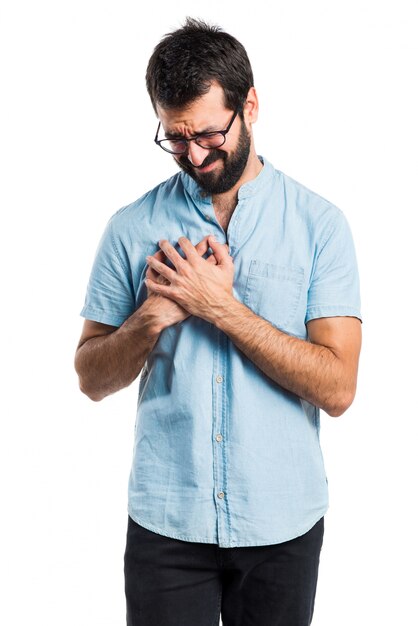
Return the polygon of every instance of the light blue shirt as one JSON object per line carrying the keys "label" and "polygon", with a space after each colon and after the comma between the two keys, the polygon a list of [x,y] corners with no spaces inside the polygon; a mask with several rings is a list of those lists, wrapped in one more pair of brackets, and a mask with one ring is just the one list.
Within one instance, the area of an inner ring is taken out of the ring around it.
{"label": "light blue shirt", "polygon": [[[186,541],[218,544],[222,547],[254,546],[280,543],[304,534],[324,515],[328,507],[328,488],[319,438],[319,409],[279,386],[252,363],[223,332],[201,318],[192,316],[162,332],[140,375],[132,468],[130,476],[128,511],[133,520],[155,533]],[[118,327],[147,299],[145,257],[158,251],[158,240],[166,237],[179,251],[178,238],[185,235],[194,245],[212,232],[222,244],[228,242],[235,269],[233,292],[237,299],[283,332],[307,340],[306,322],[318,317],[355,316],[361,320],[358,271],[351,233],[344,214],[331,203],[278,170],[260,156],[264,166],[256,178],[239,188],[238,202],[225,234],[216,217],[210,197],[202,197],[197,184],[181,171],[111,217],[100,242],[89,281],[82,317]]]}

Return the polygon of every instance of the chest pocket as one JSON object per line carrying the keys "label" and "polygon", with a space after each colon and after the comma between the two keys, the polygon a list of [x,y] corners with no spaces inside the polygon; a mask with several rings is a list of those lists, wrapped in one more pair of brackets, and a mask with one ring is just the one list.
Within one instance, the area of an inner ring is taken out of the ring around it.
{"label": "chest pocket", "polygon": [[258,260],[251,260],[243,301],[252,311],[283,330],[291,323],[297,311],[301,296],[304,280],[304,271],[302,267],[294,267],[278,265],[262,262]]}

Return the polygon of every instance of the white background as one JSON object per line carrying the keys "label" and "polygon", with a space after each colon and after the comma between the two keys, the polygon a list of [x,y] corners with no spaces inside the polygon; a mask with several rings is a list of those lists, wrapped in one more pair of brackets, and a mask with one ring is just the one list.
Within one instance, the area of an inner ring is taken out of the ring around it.
{"label": "white background", "polygon": [[43,626],[115,626],[124,625],[123,556],[127,518],[127,483],[131,460],[137,384],[95,404],[80,393],[72,360],[83,322],[79,316],[97,243],[109,216],[176,171],[171,159],[152,144],[157,123],[145,89],[144,74],[149,55],[163,34],[180,25],[186,15],[202,17],[219,24],[245,44],[253,66],[261,113],[255,129],[256,149],[278,168],[335,203],[346,213],[355,239],[361,276],[364,341],[356,402],[341,418],[322,417],[322,444],[329,481],[331,505],[327,518],[313,626],[341,626],[414,623],[416,619],[417,445],[416,291],[417,285],[416,186],[417,166],[417,23],[415,1],[359,0],[278,0],[274,2],[176,1],[165,4],[124,0],[20,1],[2,3],[0,34],[1,82],[1,280],[2,302],[1,504],[0,565],[2,572],[0,619],[4,625],[39,624]]}

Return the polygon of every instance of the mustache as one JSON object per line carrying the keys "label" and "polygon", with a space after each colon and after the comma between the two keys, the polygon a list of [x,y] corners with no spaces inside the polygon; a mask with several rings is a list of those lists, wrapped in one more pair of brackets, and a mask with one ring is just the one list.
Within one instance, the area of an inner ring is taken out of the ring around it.
{"label": "mustache", "polygon": [[220,159],[226,160],[226,153],[220,150],[216,149],[212,149],[208,155],[200,165],[196,166],[192,163],[189,160],[186,156],[182,156],[179,160],[185,168],[189,168],[193,170],[198,170],[203,168]]}

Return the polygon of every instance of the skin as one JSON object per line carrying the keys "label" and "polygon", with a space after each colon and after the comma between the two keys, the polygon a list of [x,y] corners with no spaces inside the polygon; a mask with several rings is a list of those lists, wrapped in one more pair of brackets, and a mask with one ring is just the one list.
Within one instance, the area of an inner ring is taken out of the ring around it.
{"label": "skin", "polygon": [[[208,130],[219,130],[226,127],[231,117],[232,112],[224,106],[223,90],[218,84],[214,83],[208,93],[185,109],[173,109],[166,110],[157,105],[157,112],[165,132],[177,135],[182,135],[188,138],[200,132]],[[212,201],[218,220],[225,231],[230,218],[237,203],[238,190],[242,185],[256,177],[262,168],[262,164],[259,160],[255,149],[252,128],[258,117],[258,99],[256,90],[252,87],[249,91],[243,110],[245,127],[250,134],[250,151],[246,166],[240,178],[232,188],[226,192],[212,195]],[[204,177],[207,171],[199,169],[208,156],[208,150],[201,147],[194,142],[190,142],[187,156],[190,163],[200,177]],[[225,144],[217,149],[229,156],[236,148],[239,140],[241,120],[238,115],[227,135]],[[221,171],[225,163],[220,159],[209,165],[208,170],[212,176]],[[173,157],[181,165],[181,157]]]}
{"label": "skin", "polygon": [[175,271],[151,256],[146,259],[150,267],[166,279],[166,284],[159,284],[149,277],[145,280],[150,291],[172,299],[189,312],[206,320],[228,335],[235,345],[269,377],[283,387],[324,410],[331,416],[340,416],[353,401],[355,393],[360,345],[360,320],[352,317],[321,318],[308,322],[309,342],[288,335],[255,314],[233,296],[232,289],[234,271],[233,260],[224,246],[209,238],[210,245],[214,252],[216,264],[207,264],[196,252],[189,239],[182,237],[178,242],[186,256],[184,260],[167,240],[160,241],[159,246],[174,265]]}
{"label": "skin", "polygon": [[[146,281],[149,297],[141,307],[118,328],[86,320],[75,358],[75,366],[79,376],[81,390],[94,400],[98,400],[130,384],[138,375],[162,331],[169,326],[183,320],[189,315],[195,315],[215,325],[262,371],[280,386],[319,407],[334,417],[341,415],[351,404],[355,396],[361,340],[361,322],[355,317],[318,318],[307,323],[308,341],[289,336],[255,314],[233,296],[234,265],[227,246],[214,241],[207,236],[195,246],[185,237],[178,239],[185,256],[184,260],[166,239],[159,240],[160,251],[147,259],[148,267]],[[164,131],[189,137],[201,131],[225,129],[232,112],[224,107],[222,89],[215,83],[207,94],[183,110],[157,109]],[[258,101],[255,89],[251,87],[244,108],[244,122],[237,117],[221,149],[229,155],[236,149],[242,122],[251,135],[250,151],[247,163],[238,182],[227,192],[211,196],[216,215],[225,232],[237,202],[237,194],[241,185],[257,176],[262,167],[254,147],[252,127],[258,116]],[[190,141],[188,159],[200,175],[219,173],[225,165],[223,158],[211,164],[208,169],[199,169],[209,152]],[[206,260],[201,257],[210,248],[213,253]],[[167,258],[173,263],[174,270],[166,265]]]}
{"label": "skin", "polygon": [[[97,401],[127,386],[136,379],[162,331],[166,328],[187,318],[190,314],[174,301],[148,290],[148,299],[119,327],[105,324],[85,319],[81,336],[76,351],[74,365],[79,377],[80,390],[91,399]],[[202,255],[209,250],[208,235],[195,248],[198,255]],[[165,278],[157,274],[149,267],[146,273],[147,278],[155,280],[156,284],[166,282]],[[157,261],[162,262],[166,260],[165,254],[160,250],[154,256]],[[213,253],[206,260],[208,265],[216,263]]]}

